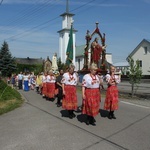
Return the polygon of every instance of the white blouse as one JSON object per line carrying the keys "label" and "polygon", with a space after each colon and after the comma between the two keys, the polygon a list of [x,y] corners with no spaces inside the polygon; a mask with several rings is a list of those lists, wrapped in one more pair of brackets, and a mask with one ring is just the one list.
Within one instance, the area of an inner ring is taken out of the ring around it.
{"label": "white blouse", "polygon": [[114,79],[116,83],[116,84],[120,83],[120,79],[118,75],[114,75],[113,77],[109,74],[108,74],[105,76],[107,84],[109,83],[109,81],[113,79],[114,77]]}
{"label": "white blouse", "polygon": [[24,81],[28,81],[29,77],[29,75],[24,75],[23,78]]}
{"label": "white blouse", "polygon": [[46,79],[46,82],[51,83],[55,83],[55,81],[56,81],[54,76],[52,76],[48,75]]}
{"label": "white blouse", "polygon": [[47,78],[44,74],[42,77],[42,83],[46,83],[47,79]]}
{"label": "white blouse", "polygon": [[71,75],[67,72],[68,73],[64,73],[61,81],[62,84],[71,85],[77,85],[77,76],[74,72],[73,75]]}
{"label": "white blouse", "polygon": [[82,86],[86,87],[87,88],[99,88],[100,84],[100,81],[98,76],[96,74],[95,77],[93,77],[89,74],[85,74],[87,75],[84,75],[82,82]]}

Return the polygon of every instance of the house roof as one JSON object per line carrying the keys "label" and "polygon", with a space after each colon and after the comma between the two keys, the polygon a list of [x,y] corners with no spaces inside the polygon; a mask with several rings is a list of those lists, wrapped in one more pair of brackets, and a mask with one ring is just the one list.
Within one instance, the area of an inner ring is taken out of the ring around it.
{"label": "house roof", "polygon": [[147,43],[150,44],[150,40],[146,39],[143,39],[137,46],[128,56],[126,59],[127,61],[129,57],[131,57],[136,53],[143,43]]}
{"label": "house roof", "polygon": [[43,62],[44,60],[40,58],[38,59],[34,58],[30,58],[29,57],[25,58],[15,58],[16,62],[19,64],[29,64],[33,65],[34,64],[43,64]]}
{"label": "house roof", "polygon": [[82,46],[76,46],[76,57],[83,56],[84,56],[84,51],[85,45],[80,45]]}
{"label": "house roof", "polygon": [[125,67],[129,66],[129,63],[127,62],[119,62],[112,64],[116,67]]}

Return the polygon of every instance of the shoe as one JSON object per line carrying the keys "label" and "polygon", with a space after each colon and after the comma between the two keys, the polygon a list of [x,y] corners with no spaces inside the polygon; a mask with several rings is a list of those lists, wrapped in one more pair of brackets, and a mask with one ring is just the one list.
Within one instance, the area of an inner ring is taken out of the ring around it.
{"label": "shoe", "polygon": [[86,120],[86,125],[89,125],[90,123],[89,119]]}
{"label": "shoe", "polygon": [[96,122],[95,118],[93,118],[93,122]]}
{"label": "shoe", "polygon": [[73,119],[73,114],[72,116],[71,110],[68,110],[69,118],[72,119]]}
{"label": "shoe", "polygon": [[57,107],[60,107],[62,105],[58,104],[57,103]]}
{"label": "shoe", "polygon": [[94,126],[96,126],[95,121],[96,123],[96,121],[93,116],[90,116],[90,124]]}
{"label": "shoe", "polygon": [[86,125],[89,125],[90,123],[88,119],[86,122]]}
{"label": "shoe", "polygon": [[73,112],[72,115],[74,119],[76,116]]}
{"label": "shoe", "polygon": [[89,124],[93,125],[91,126],[95,126],[97,125],[93,122]]}
{"label": "shoe", "polygon": [[87,115],[86,125],[89,125],[90,123],[90,116]]}
{"label": "shoe", "polygon": [[112,119],[116,119],[116,118],[113,112],[112,114]]}
{"label": "shoe", "polygon": [[73,119],[73,117],[70,113],[69,115],[69,118],[72,119]]}
{"label": "shoe", "polygon": [[110,119],[112,119],[112,115],[110,111],[108,117]]}

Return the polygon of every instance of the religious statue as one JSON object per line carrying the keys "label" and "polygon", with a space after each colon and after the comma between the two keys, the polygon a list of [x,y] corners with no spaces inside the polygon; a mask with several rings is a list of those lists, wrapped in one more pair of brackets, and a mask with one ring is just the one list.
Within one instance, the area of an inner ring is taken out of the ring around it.
{"label": "religious statue", "polygon": [[98,43],[98,39],[97,36],[91,44],[91,63],[95,63],[98,67],[98,64],[100,60],[102,54],[106,47],[107,46],[102,46]]}
{"label": "religious statue", "polygon": [[52,58],[52,70],[54,71],[58,70],[57,59],[57,54],[55,53]]}
{"label": "religious statue", "polygon": [[94,63],[98,65],[98,63],[100,59],[102,51],[102,47],[101,46],[98,42],[98,38],[94,38],[96,39],[91,43],[91,63]]}
{"label": "religious statue", "polygon": [[49,72],[51,70],[52,66],[51,62],[48,56],[47,59],[44,63],[44,72]]}

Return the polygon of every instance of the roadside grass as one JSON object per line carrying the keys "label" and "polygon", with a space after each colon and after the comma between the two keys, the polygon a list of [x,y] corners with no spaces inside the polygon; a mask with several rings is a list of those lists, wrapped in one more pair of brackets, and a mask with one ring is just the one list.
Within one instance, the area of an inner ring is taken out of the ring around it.
{"label": "roadside grass", "polygon": [[14,110],[16,108],[20,107],[22,105],[23,101],[23,100],[19,92],[14,89],[6,84],[3,80],[0,80],[0,115],[1,115],[10,111]]}

